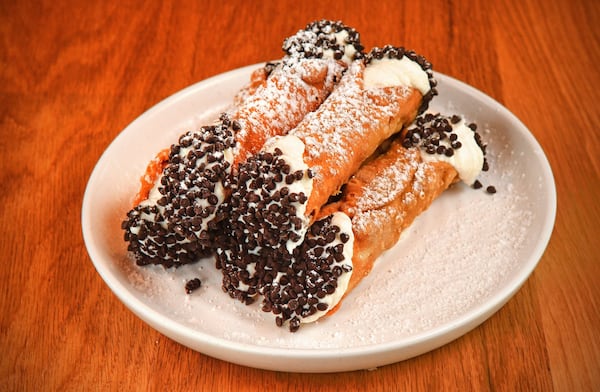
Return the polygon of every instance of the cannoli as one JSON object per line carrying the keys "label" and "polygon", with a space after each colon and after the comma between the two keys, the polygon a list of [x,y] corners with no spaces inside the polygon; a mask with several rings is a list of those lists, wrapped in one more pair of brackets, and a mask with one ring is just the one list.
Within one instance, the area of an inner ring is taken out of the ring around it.
{"label": "cannoli", "polygon": [[[284,41],[283,48],[286,54],[280,65],[276,65],[264,85],[275,87],[265,91],[262,85],[254,88],[249,87],[250,93],[239,108],[231,115],[231,119],[239,125],[239,129],[236,133],[236,147],[234,152],[233,171],[237,168],[238,164],[259,151],[267,140],[274,136],[283,135],[296,126],[307,114],[318,108],[336,86],[347,66],[363,56],[358,33],[340,22],[323,20],[312,23]],[[280,67],[285,70],[281,77],[276,73]]]}
{"label": "cannoli", "polygon": [[360,168],[344,187],[340,199],[323,207],[308,231],[303,242],[294,253],[292,262],[261,290],[264,295],[263,310],[275,313],[277,325],[282,325],[289,321],[289,330],[296,331],[301,323],[312,322],[332,311],[344,296],[348,294],[371,270],[376,259],[385,251],[397,243],[402,232],[445,190],[453,183],[461,180],[470,185],[484,167],[485,149],[473,125],[467,126],[465,122],[456,116],[450,118],[439,115],[428,114],[419,118],[415,124],[392,141],[388,150]]}
{"label": "cannoli", "polygon": [[260,86],[263,86],[270,75],[273,71],[278,65],[278,62],[267,62],[265,65],[257,69],[251,73],[250,80],[247,84],[242,87],[233,98],[233,106],[230,111],[233,112],[237,108],[241,106],[246,101],[248,97],[254,94]]}
{"label": "cannoli", "polygon": [[171,147],[166,162],[163,154],[155,159],[154,169],[162,170],[157,177],[146,173],[147,183],[154,181],[153,187],[146,185],[137,198],[138,204],[128,212],[127,218],[122,224],[125,239],[138,265],[159,264],[169,267],[190,263],[213,253],[216,223],[224,217],[219,212],[219,206],[228,196],[230,178],[237,164],[259,150],[266,139],[287,133],[309,112],[316,109],[331,92],[352,60],[362,56],[362,48],[356,31],[338,22],[320,21],[311,24],[283,42],[286,54],[280,63],[267,65],[262,71],[253,75],[251,81],[235,98],[236,108],[223,114],[216,123],[182,135],[177,143]]}
{"label": "cannoli", "polygon": [[416,115],[426,109],[431,98],[437,93],[430,65],[424,58],[402,48],[387,46],[382,49],[373,49],[365,60],[353,62],[334,91],[316,111],[309,113],[297,127],[284,136],[271,138],[266,143],[262,151],[240,165],[229,207],[229,227],[223,230],[231,235],[230,243],[224,244],[219,252],[218,265],[224,272],[223,288],[233,297],[247,303],[291,263],[293,251],[302,241],[306,231],[330,196],[335,194],[367,158],[373,154],[383,141],[413,121]]}

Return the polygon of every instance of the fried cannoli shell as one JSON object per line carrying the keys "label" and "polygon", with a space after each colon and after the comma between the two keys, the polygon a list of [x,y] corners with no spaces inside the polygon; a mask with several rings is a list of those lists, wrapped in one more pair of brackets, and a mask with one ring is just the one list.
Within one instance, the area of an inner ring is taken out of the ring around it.
{"label": "fried cannoli shell", "polygon": [[320,59],[302,59],[292,66],[280,66],[261,82],[262,75],[258,72],[254,77],[256,85],[250,83],[250,93],[231,116],[232,121],[239,123],[241,129],[236,135],[236,142],[238,146],[235,152],[233,165],[234,171],[238,164],[257,152],[262,148],[266,140],[274,136],[285,134],[302,120],[306,114],[317,109],[334,88],[347,67],[345,63],[339,61]]}
{"label": "fried cannoli shell", "polygon": [[318,220],[337,211],[345,212],[351,219],[354,236],[353,271],[345,296],[371,271],[375,261],[384,251],[389,249],[397,243],[403,231],[410,226],[417,216],[427,209],[436,198],[458,179],[457,171],[448,163],[439,161],[424,163],[421,158],[421,150],[414,148],[406,149],[396,140],[387,152],[361,167],[345,187],[340,201],[327,205],[319,213]]}
{"label": "fried cannoli shell", "polygon": [[256,91],[260,86],[264,86],[269,75],[272,70],[273,69],[267,65],[266,66],[258,68],[251,73],[250,77],[250,81],[244,86],[236,94],[233,99],[233,104],[234,108],[242,105],[244,101]]}
{"label": "fried cannoli shell", "polygon": [[[307,111],[314,111],[330,93],[346,67],[343,63],[314,59],[306,59],[291,67],[286,68],[285,73],[280,70],[273,72],[275,65],[270,63],[252,72],[249,82],[234,96],[234,105],[231,111],[231,118],[246,125],[236,138],[238,145],[233,167],[259,150],[268,138],[285,133],[302,119]],[[144,174],[140,179],[140,188],[133,201],[133,207],[147,199],[150,191],[169,161],[170,147],[160,151],[148,164]],[[298,79],[293,74],[302,74]],[[279,113],[285,114],[273,119]],[[267,112],[275,115],[266,116]]]}
{"label": "fried cannoli shell", "polygon": [[[317,108],[331,92],[347,67],[345,56],[350,61],[361,53],[357,34],[340,24],[324,21],[299,32],[297,37],[285,45],[286,55],[278,65],[255,72],[236,100],[237,106],[224,113],[212,124],[187,132],[180,137],[177,144],[172,144],[167,161],[160,155],[152,162],[143,180],[143,188],[136,200],[141,202],[129,211],[120,227],[125,231],[124,238],[139,265],[160,264],[169,267],[194,262],[212,253],[220,246],[215,238],[223,236],[219,226],[227,214],[221,207],[230,196],[230,188],[238,162],[243,161],[261,148],[264,141],[274,136],[285,134],[297,125],[307,113]],[[329,49],[319,47],[336,42],[337,37],[342,40]]]}
{"label": "fried cannoli shell", "polygon": [[[302,121],[292,133],[300,138],[306,145],[304,160],[307,165],[314,172],[313,188],[307,202],[306,216],[315,215],[331,196],[339,191],[342,186],[377,149],[384,141],[414,120],[422,104],[423,94],[413,87],[397,86],[378,88],[365,88],[363,78],[365,63],[357,62],[352,64],[337,89],[321,106],[318,111],[309,116],[313,121]],[[317,118],[321,113],[324,118]]]}
{"label": "fried cannoli shell", "polygon": [[133,201],[132,206],[133,208],[143,201],[147,199],[150,191],[168,163],[171,148],[169,147],[160,151],[148,164],[144,174],[140,179],[140,188]]}

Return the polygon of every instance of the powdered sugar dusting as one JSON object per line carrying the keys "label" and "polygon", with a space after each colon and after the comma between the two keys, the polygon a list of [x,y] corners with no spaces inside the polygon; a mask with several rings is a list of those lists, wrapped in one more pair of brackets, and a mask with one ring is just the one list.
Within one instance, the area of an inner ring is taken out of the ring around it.
{"label": "powdered sugar dusting", "polygon": [[[426,179],[425,176],[428,168],[430,164],[428,163],[421,163],[417,166],[417,170],[415,173],[415,180],[412,185],[412,188],[410,194],[423,198],[425,196],[424,193],[423,184]],[[405,203],[409,202],[405,198]]]}
{"label": "powdered sugar dusting", "polygon": [[380,209],[357,210],[352,212],[356,213],[355,214],[352,219],[352,223],[354,231],[355,232],[365,233],[369,227],[379,228],[384,221],[388,218],[388,211],[384,208],[378,208]]}
{"label": "powdered sugar dusting", "polygon": [[[401,332],[402,337],[429,329],[451,320],[467,312],[493,293],[505,280],[519,260],[513,256],[515,251],[521,248],[526,240],[526,234],[533,221],[533,214],[509,207],[508,203],[523,203],[522,197],[513,194],[498,203],[497,197],[491,206],[483,197],[470,198],[471,203],[455,205],[452,212],[433,207],[420,216],[404,234],[400,243],[379,260],[373,275],[363,280],[361,294],[351,295],[348,306],[360,308],[355,319],[365,318],[373,320],[366,333],[376,343],[381,342],[380,333],[390,328]],[[458,194],[470,190],[462,189],[443,196],[434,207],[447,207]],[[394,317],[387,319],[379,311],[385,305],[382,301],[394,303],[389,307]],[[485,236],[473,228],[495,228],[485,231]],[[380,296],[384,292],[391,293],[389,297]],[[485,209],[491,209],[492,213],[486,213]]]}
{"label": "powdered sugar dusting", "polygon": [[390,165],[386,167],[382,173],[373,179],[363,193],[357,203],[358,210],[367,210],[387,204],[398,197],[405,189],[406,182],[409,181],[412,174],[417,168],[418,164],[416,158],[417,154],[417,150],[411,150],[413,159],[409,159],[406,165]]}
{"label": "powdered sugar dusting", "polygon": [[[372,138],[383,137],[374,133],[374,128],[378,128],[384,121],[393,116],[399,111],[400,103],[410,92],[410,88],[400,87],[385,90],[377,89],[366,91],[362,82],[362,74],[364,67],[363,62],[354,62],[345,74],[338,86],[317,112],[310,113],[298,127],[291,132],[306,142],[305,158],[315,176],[315,183],[321,183],[331,176],[348,175],[342,181],[346,180],[351,173],[339,173],[343,169],[348,170],[349,164],[357,159],[354,152],[359,151],[365,153],[360,149],[349,148],[358,140],[374,144],[373,151],[382,140],[367,140],[367,132]],[[366,156],[360,158],[364,161]]]}
{"label": "powdered sugar dusting", "polygon": [[327,97],[341,76],[344,68],[340,63],[329,59],[300,59],[285,65],[281,64],[274,70],[265,84],[258,87],[254,93],[245,100],[232,116],[232,120],[237,120],[241,126],[240,132],[236,133],[238,161],[243,161],[248,155],[256,152],[268,138],[286,133],[290,129],[296,126],[306,114],[317,108],[322,101]]}

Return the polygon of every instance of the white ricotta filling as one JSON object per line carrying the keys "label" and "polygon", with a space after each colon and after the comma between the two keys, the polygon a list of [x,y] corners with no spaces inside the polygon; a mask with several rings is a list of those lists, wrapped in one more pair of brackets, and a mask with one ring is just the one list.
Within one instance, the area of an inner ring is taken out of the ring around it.
{"label": "white ricotta filling", "polygon": [[[295,181],[289,185],[282,182],[277,184],[275,191],[285,187],[289,188],[289,193],[304,193],[307,198],[311,195],[313,187],[313,179],[308,177],[308,167],[303,158],[305,148],[305,144],[296,136],[288,134],[288,135],[274,137],[268,140],[264,147],[264,150],[272,153],[277,149],[281,149],[282,155],[278,158],[285,161],[290,167],[290,172],[303,171],[305,174],[301,181]],[[306,203],[301,203],[297,202],[293,204],[296,209],[296,214],[301,220],[302,224],[300,230],[294,230],[300,240],[296,241],[288,240],[286,244],[286,249],[291,253],[302,241],[308,227],[310,220],[306,215]]]}
{"label": "white ricotta filling", "polygon": [[366,67],[364,73],[364,82],[365,88],[380,88],[397,86],[410,87],[417,89],[424,95],[430,90],[429,78],[427,74],[420,65],[404,55],[401,59],[395,59],[385,58],[372,60]]}
{"label": "white ricotta filling", "polygon": [[[462,146],[458,149],[454,149],[454,154],[450,157],[443,154],[435,154],[421,153],[424,162],[444,161],[452,165],[458,173],[460,179],[468,185],[472,185],[481,171],[483,166],[484,158],[483,152],[475,140],[475,133],[468,127],[463,118],[461,121],[455,124],[451,124],[453,128],[452,132],[456,134]],[[447,138],[440,141],[440,145],[451,146]]]}
{"label": "white ricotta filling", "polygon": [[[341,229],[336,237],[336,241],[341,243],[340,235],[344,233],[348,235],[349,239],[344,245],[343,255],[344,257],[341,262],[337,262],[333,264],[332,268],[337,265],[341,266],[345,264],[346,265],[353,266],[352,261],[354,246],[354,238],[351,219],[344,212],[335,212],[333,215],[331,224],[337,226]],[[338,304],[347,290],[350,279],[353,271],[345,272],[338,278],[335,292],[321,299],[320,302],[328,305],[326,310],[322,311],[318,311],[307,317],[300,319],[301,323],[312,323],[325,315]]]}

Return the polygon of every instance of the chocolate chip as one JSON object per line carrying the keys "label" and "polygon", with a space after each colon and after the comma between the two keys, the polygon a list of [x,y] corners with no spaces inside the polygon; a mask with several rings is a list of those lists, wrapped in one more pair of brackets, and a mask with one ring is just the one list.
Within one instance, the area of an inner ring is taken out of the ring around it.
{"label": "chocolate chip", "polygon": [[194,291],[201,287],[201,281],[199,278],[195,278],[186,282],[185,286],[185,290],[187,294],[191,294]]}
{"label": "chocolate chip", "polygon": [[300,327],[300,319],[297,317],[291,318],[289,328],[290,332],[297,332]]}

